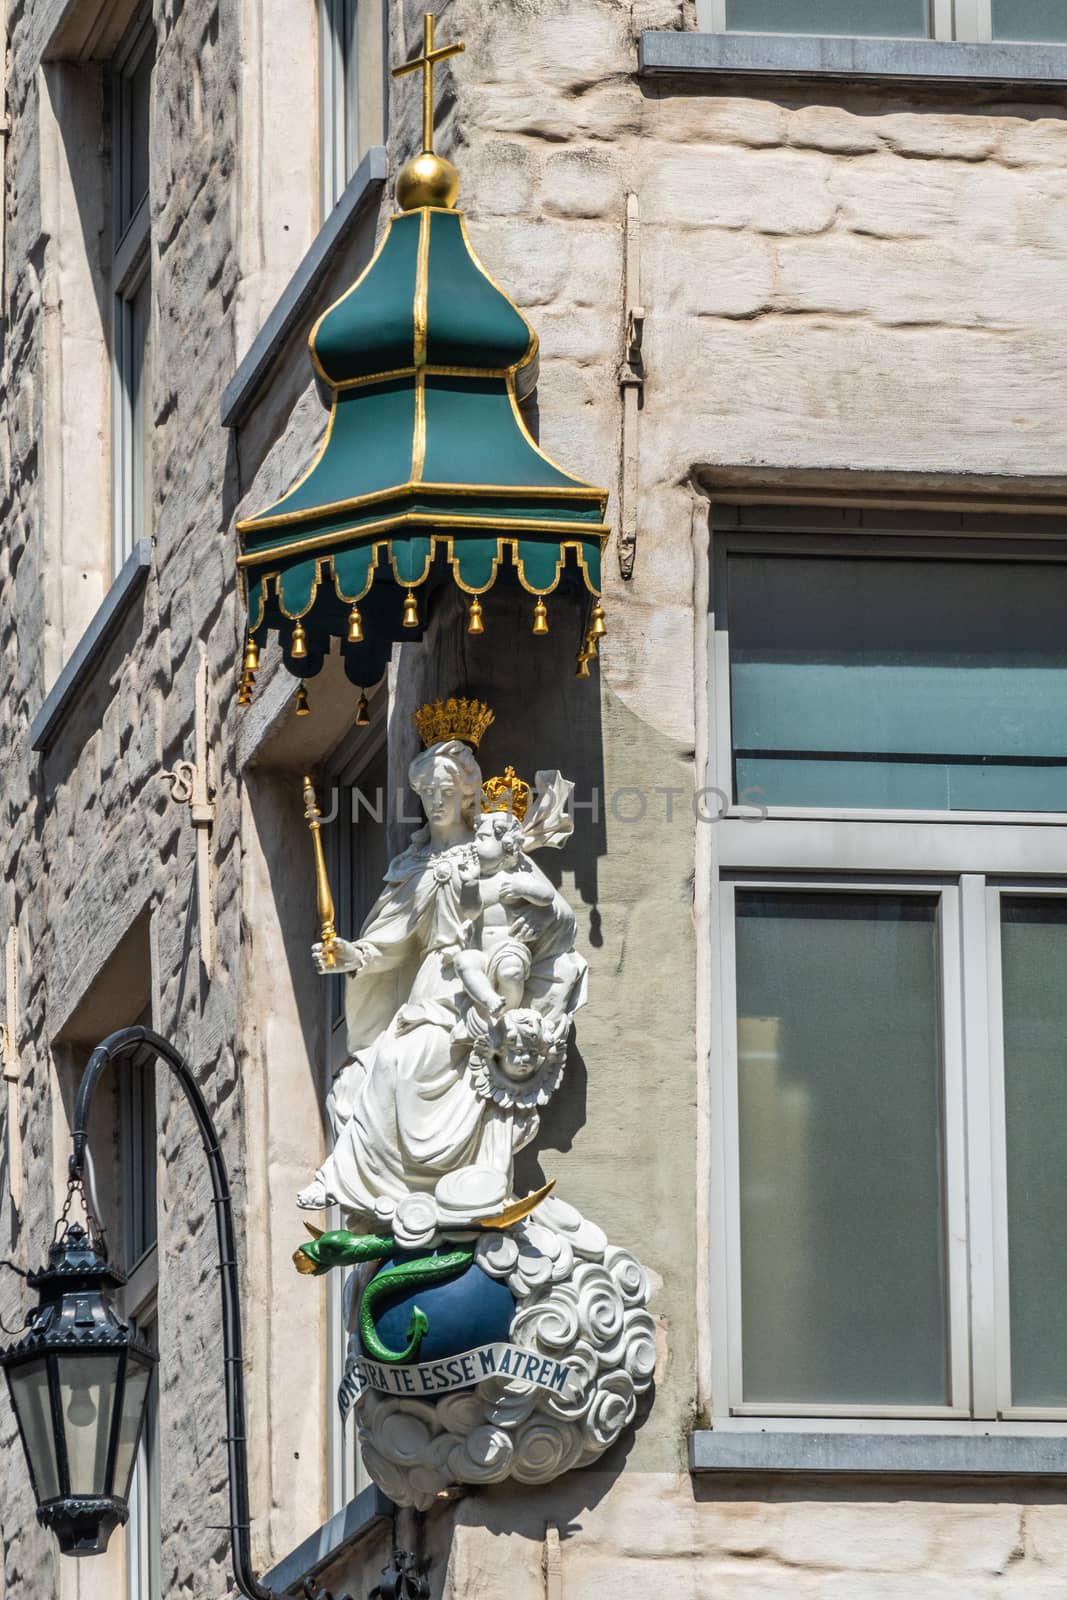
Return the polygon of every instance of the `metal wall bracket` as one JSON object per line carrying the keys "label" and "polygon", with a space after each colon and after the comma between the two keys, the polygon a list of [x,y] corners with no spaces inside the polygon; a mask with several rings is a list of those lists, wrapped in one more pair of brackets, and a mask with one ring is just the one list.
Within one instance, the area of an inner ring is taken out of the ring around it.
{"label": "metal wall bracket", "polygon": [[202,644],[196,678],[194,712],[194,760],[181,759],[176,762],[173,769],[164,769],[157,776],[171,784],[171,798],[175,803],[189,805],[192,825],[196,833],[197,858],[196,867],[198,914],[201,962],[207,978],[213,975],[215,952],[214,906],[211,865],[211,835],[216,815],[216,807],[209,790],[207,736],[207,675],[206,654]]}
{"label": "metal wall bracket", "polygon": [[646,310],[641,301],[640,272],[640,216],[637,195],[629,194],[626,203],[624,292],[626,311],[625,351],[619,374],[623,405],[620,478],[618,547],[620,574],[624,580],[632,579],[637,545],[637,508],[639,493],[638,419],[645,383],[643,344]]}
{"label": "metal wall bracket", "polygon": [[4,1021],[0,1029],[0,1063],[6,1088],[7,1148],[9,1187],[16,1212],[21,1212],[24,1196],[24,1180],[21,1131],[20,1084],[21,1069],[19,1043],[18,927],[9,927],[4,952],[4,972],[5,1004]]}

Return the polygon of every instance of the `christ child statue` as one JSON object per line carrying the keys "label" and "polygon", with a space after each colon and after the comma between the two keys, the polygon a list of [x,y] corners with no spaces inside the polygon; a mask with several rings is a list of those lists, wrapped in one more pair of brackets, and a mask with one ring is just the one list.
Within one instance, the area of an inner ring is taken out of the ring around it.
{"label": "christ child statue", "polygon": [[537,939],[544,918],[538,915],[552,907],[556,890],[545,874],[523,853],[523,824],[509,812],[488,812],[479,817],[469,857],[458,867],[462,897],[477,893],[480,915],[471,921],[472,943],[453,953],[453,965],[468,995],[490,1020],[523,1006],[526,983],[532,962],[530,945]]}

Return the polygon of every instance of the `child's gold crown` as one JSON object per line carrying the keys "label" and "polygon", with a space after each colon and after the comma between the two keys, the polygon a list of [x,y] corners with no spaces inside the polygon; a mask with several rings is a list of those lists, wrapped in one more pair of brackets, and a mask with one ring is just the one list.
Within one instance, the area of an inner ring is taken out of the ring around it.
{"label": "child's gold crown", "polygon": [[486,813],[508,811],[520,821],[525,818],[530,802],[530,786],[517,775],[513,766],[508,764],[503,775],[490,778],[483,785],[482,811]]}
{"label": "child's gold crown", "polygon": [[495,714],[488,706],[477,700],[451,697],[446,700],[426,703],[413,713],[413,720],[425,746],[454,739],[462,740],[476,750],[482,737],[495,719]]}

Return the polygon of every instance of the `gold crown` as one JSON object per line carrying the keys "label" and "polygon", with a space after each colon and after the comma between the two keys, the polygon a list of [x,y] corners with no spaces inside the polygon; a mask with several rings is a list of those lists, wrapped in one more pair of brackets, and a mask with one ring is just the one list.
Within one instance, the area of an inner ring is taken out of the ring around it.
{"label": "gold crown", "polygon": [[482,813],[509,812],[519,820],[523,820],[529,807],[530,787],[525,781],[518,777],[513,766],[508,764],[503,775],[490,778],[483,785]]}
{"label": "gold crown", "polygon": [[426,747],[436,743],[454,739],[462,740],[475,749],[495,718],[494,712],[487,705],[477,700],[451,697],[446,700],[426,703],[413,713],[413,721]]}

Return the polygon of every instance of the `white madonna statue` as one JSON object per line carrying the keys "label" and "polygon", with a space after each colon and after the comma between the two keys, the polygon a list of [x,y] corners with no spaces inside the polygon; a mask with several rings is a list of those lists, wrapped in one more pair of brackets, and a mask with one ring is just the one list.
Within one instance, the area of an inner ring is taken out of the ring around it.
{"label": "white madonna statue", "polygon": [[464,742],[450,738],[433,743],[411,763],[408,775],[428,820],[387,870],[384,887],[355,942],[335,940],[333,967],[326,964],[321,943],[311,950],[319,971],[347,973],[345,993],[348,1056],[329,1097],[336,1147],[297,1202],[308,1210],[340,1203],[353,1226],[393,1221],[397,1206],[411,1195],[436,1196],[426,1225],[488,1217],[512,1197],[513,1156],[536,1136],[539,1110],[561,1081],[573,1014],[586,998],[586,962],[575,950],[576,923],[571,908],[530,857],[537,848],[562,845],[573,828],[565,809],[572,787],[555,773],[539,773],[530,813],[483,811],[483,778],[476,759]]}

